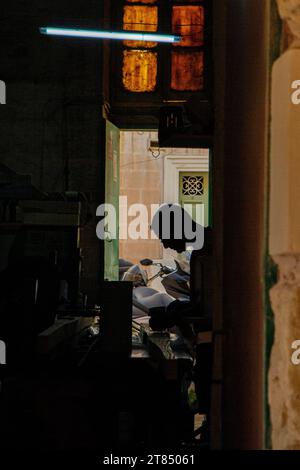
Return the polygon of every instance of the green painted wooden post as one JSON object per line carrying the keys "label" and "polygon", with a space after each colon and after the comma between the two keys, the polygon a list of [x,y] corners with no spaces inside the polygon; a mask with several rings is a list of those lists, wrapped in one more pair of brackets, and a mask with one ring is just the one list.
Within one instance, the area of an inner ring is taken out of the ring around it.
{"label": "green painted wooden post", "polygon": [[110,122],[106,120],[106,143],[105,188],[105,202],[108,204],[112,204],[115,208],[117,220],[117,239],[105,240],[104,245],[104,277],[106,280],[115,281],[119,279],[119,180],[120,176],[119,169],[120,147],[120,130]]}

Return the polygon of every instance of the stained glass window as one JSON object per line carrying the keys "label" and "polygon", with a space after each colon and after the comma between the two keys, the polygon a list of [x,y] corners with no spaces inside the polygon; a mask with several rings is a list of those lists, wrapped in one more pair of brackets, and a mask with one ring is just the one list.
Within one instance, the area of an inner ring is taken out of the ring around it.
{"label": "stained glass window", "polygon": [[178,91],[197,91],[203,88],[204,83],[203,75],[204,59],[204,55],[202,51],[189,52],[189,51],[177,51],[172,51],[171,58],[172,77],[171,78],[171,89]]}
{"label": "stained glass window", "polygon": [[[166,65],[170,63],[170,78],[169,87],[174,91],[185,91],[190,92],[199,91],[204,88],[204,68],[205,64],[204,55],[206,16],[206,5],[208,1],[190,0],[123,0],[123,30],[134,31],[143,31],[154,32],[158,31],[158,23],[165,18],[160,18],[166,8],[166,3],[169,10],[171,25],[165,27],[165,33],[172,32],[183,37],[180,42],[169,45],[161,45],[148,41],[124,41],[122,75],[123,86],[126,91],[137,93],[152,92],[156,90],[158,69],[158,61],[164,60]],[[167,75],[161,79],[168,80]]]}
{"label": "stained glass window", "polygon": [[[152,92],[156,89],[157,75],[157,51],[150,52],[149,49],[157,48],[157,43],[148,41],[122,41],[126,49],[123,52],[123,66],[122,71],[124,88],[128,91],[137,93],[146,92]],[[153,5],[158,0],[127,0],[123,9],[123,30],[136,31],[144,31],[153,32],[157,31],[158,23],[158,7]],[[137,5],[132,5],[135,3],[140,3]]]}
{"label": "stained glass window", "polygon": [[174,44],[174,46],[182,47],[186,47],[203,46],[204,42],[204,7],[198,6],[192,5],[194,6],[174,6],[172,13],[172,25],[173,33],[183,36],[180,43]]}
{"label": "stained glass window", "polygon": [[204,45],[205,11],[205,7],[201,5],[172,5],[172,27],[173,33],[178,34],[182,36],[182,40],[178,43],[173,43],[173,50],[171,54],[171,89],[175,91],[199,91],[204,88],[204,53],[202,49]]}
{"label": "stained glass window", "polygon": [[157,53],[155,52],[143,50],[136,50],[125,50],[123,53],[123,84],[125,89],[132,92],[150,92],[155,91],[157,75]]}
{"label": "stained glass window", "polygon": [[[158,15],[158,11],[157,7],[139,5],[137,6],[124,6],[123,25],[123,29],[133,31],[144,31],[153,32],[157,31]],[[135,41],[124,41],[124,45],[128,47],[139,48],[141,47],[146,48],[154,47],[158,44],[153,42]]]}

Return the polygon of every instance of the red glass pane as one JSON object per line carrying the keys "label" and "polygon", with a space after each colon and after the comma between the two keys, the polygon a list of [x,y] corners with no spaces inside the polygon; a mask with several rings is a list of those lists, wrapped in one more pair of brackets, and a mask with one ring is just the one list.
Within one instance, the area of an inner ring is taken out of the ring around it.
{"label": "red glass pane", "polygon": [[[153,32],[157,31],[158,19],[158,8],[154,6],[154,7],[140,5],[136,6],[124,6],[123,23],[123,30],[136,31],[144,31]],[[149,48],[154,47],[158,44],[153,42],[147,41],[124,41],[124,45],[128,47],[132,47],[137,48],[142,47]]]}
{"label": "red glass pane", "polygon": [[150,92],[155,91],[157,75],[157,53],[143,50],[125,50],[123,53],[123,84],[125,89],[132,92]]}
{"label": "red glass pane", "polygon": [[194,5],[192,6],[174,6],[172,10],[172,29],[174,34],[180,35],[183,37],[182,41],[178,43],[174,43],[174,46],[186,47],[190,47],[203,46],[204,42],[204,28],[205,10],[203,6],[198,6]]}
{"label": "red glass pane", "polygon": [[203,52],[177,51],[172,51],[171,64],[172,68],[171,73],[171,89],[178,91],[198,91],[204,88],[204,56]]}

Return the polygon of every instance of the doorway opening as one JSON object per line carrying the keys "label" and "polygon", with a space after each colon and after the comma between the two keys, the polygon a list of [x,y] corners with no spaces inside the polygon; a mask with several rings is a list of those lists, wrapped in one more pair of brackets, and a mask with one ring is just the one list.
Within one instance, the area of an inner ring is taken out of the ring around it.
{"label": "doorway opening", "polygon": [[[120,194],[121,198],[120,215],[127,213],[128,217],[128,224],[135,223],[134,219],[139,216],[141,209],[148,213],[148,229],[147,233],[140,231],[140,235],[119,240],[119,258],[135,264],[146,258],[174,267],[174,259],[178,257],[177,253],[169,249],[164,249],[160,241],[151,236],[150,226],[153,213],[162,203],[175,203],[183,205],[191,210],[192,215],[197,204],[201,210],[201,223],[205,226],[210,225],[212,220],[211,207],[211,198],[210,157],[209,149],[177,148],[158,148],[158,132],[151,130],[120,131],[120,133]],[[152,287],[159,290],[163,290],[159,278],[153,282]],[[157,267],[150,266],[147,273],[151,276],[156,273]]]}

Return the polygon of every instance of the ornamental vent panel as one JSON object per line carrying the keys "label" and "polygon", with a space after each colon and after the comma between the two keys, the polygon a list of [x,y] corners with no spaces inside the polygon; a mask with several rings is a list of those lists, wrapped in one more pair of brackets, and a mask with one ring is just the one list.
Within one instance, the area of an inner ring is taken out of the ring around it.
{"label": "ornamental vent panel", "polygon": [[202,176],[187,176],[183,175],[182,178],[182,195],[185,196],[202,196],[204,193],[204,177]]}

